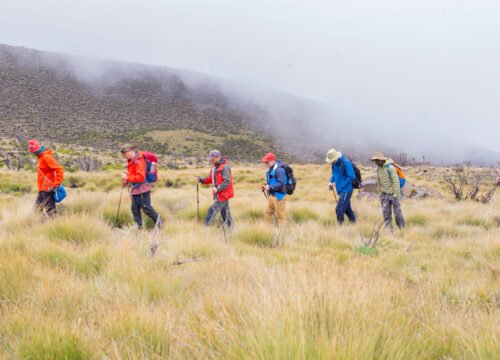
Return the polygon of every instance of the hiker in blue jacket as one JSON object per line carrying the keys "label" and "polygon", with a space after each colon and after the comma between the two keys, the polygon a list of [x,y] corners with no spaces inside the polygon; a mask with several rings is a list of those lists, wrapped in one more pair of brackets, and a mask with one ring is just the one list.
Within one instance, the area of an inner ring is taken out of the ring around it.
{"label": "hiker in blue jacket", "polygon": [[353,183],[356,177],[353,165],[350,160],[345,157],[341,152],[334,149],[330,149],[327,154],[325,161],[331,164],[332,168],[332,174],[329,185],[330,189],[333,190],[333,185],[335,184],[338,196],[338,199],[336,209],[336,214],[337,220],[340,225],[344,223],[344,218],[346,214],[351,223],[356,223],[356,218],[351,206],[351,199],[353,192]]}

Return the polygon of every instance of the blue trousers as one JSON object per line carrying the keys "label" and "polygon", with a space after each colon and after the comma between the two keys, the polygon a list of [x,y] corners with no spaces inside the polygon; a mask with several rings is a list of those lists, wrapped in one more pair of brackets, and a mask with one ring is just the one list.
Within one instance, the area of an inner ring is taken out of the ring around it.
{"label": "blue trousers", "polygon": [[351,206],[351,198],[354,191],[350,191],[339,195],[339,197],[336,208],[336,212],[337,220],[339,224],[344,224],[344,215],[347,215],[351,223],[355,223],[356,219],[355,214]]}

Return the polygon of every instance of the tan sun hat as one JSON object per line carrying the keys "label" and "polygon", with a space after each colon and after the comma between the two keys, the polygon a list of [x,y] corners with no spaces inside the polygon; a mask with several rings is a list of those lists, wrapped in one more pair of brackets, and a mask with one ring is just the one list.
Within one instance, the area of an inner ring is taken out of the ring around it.
{"label": "tan sun hat", "polygon": [[134,151],[138,148],[133,144],[125,144],[123,145],[122,146],[120,150],[122,154],[123,153],[124,153],[130,150]]}
{"label": "tan sun hat", "polygon": [[384,161],[387,160],[387,157],[381,152],[375,152],[370,159],[372,161],[376,160],[380,160]]}
{"label": "tan sun hat", "polygon": [[332,148],[328,151],[327,156],[324,162],[331,163],[339,159],[342,155],[342,153]]}

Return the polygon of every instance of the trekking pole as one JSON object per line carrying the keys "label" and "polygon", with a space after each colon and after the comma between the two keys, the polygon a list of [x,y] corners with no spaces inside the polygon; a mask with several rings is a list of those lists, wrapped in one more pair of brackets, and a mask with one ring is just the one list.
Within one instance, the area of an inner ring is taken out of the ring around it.
{"label": "trekking pole", "polygon": [[266,199],[270,198],[269,197],[269,195],[267,191],[263,188],[262,191]]}
{"label": "trekking pole", "polygon": [[119,218],[119,214],[121,206],[122,199],[124,187],[124,185],[122,181],[122,185],[120,193],[119,202],[117,211],[115,221],[114,226],[117,227]]}
{"label": "trekking pole", "polygon": [[336,202],[338,202],[338,199],[334,188],[333,187],[332,185],[330,188],[330,189],[333,193],[333,195],[335,199]]}
{"label": "trekking pole", "polygon": [[200,208],[199,191],[199,184],[198,181],[196,185],[197,201],[197,219],[199,223],[200,221]]}

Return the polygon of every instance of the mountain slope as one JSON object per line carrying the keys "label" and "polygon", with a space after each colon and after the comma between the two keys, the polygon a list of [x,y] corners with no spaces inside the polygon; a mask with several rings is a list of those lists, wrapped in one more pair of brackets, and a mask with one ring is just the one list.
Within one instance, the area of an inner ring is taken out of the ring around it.
{"label": "mountain slope", "polygon": [[[205,76],[161,67],[64,55],[4,45],[0,45],[0,124],[6,137],[37,137],[46,140],[105,148],[111,148],[122,142],[139,142],[161,153],[181,155],[195,155],[192,151],[204,151],[212,146],[219,146],[232,157],[242,160],[256,160],[268,149],[280,150],[280,146],[274,146],[264,130],[269,123],[266,112],[251,102],[238,102],[231,99],[216,82]],[[195,149],[182,145],[182,139],[168,138],[180,134],[175,130],[186,130],[191,140],[204,139],[204,145]],[[212,136],[213,141],[206,141],[206,135]],[[149,136],[161,133],[165,136]]]}

